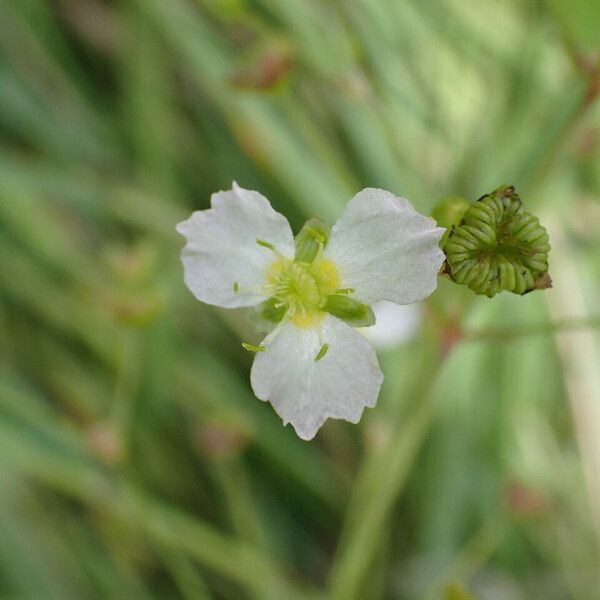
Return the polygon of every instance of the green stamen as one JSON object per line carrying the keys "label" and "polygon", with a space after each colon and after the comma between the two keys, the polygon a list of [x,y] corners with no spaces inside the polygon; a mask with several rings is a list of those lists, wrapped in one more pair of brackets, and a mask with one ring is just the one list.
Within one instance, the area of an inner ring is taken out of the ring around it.
{"label": "green stamen", "polygon": [[314,360],[316,362],[317,362],[323,358],[327,353],[329,348],[329,344],[328,343],[324,343],[321,347],[319,351]]}
{"label": "green stamen", "polygon": [[329,239],[330,229],[329,225],[322,219],[318,217],[314,217],[307,221],[295,238],[296,252],[296,260],[300,262],[312,263],[323,249]]}
{"label": "green stamen", "polygon": [[256,239],[256,243],[260,246],[267,248],[273,251],[275,251],[275,246],[272,244],[268,242],[261,239]]}
{"label": "green stamen", "polygon": [[325,243],[327,239],[326,235],[322,232],[313,227],[309,226],[307,226],[306,230],[310,235],[319,242],[323,244],[325,244]]}
{"label": "green stamen", "polygon": [[263,352],[267,349],[266,348],[265,346],[249,344],[249,343],[244,342],[241,344],[243,348],[251,352],[257,353],[259,352]]}

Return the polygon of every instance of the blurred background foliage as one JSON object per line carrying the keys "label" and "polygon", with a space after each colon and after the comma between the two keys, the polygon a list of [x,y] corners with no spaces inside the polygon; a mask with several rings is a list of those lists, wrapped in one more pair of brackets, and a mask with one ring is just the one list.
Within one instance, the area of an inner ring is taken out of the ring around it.
{"label": "blurred background foliage", "polygon": [[[600,1],[587,0],[0,0],[0,599],[374,599],[600,599],[600,258],[600,33]],[[200,305],[183,286],[175,223],[209,204],[210,192],[229,188],[232,180],[265,193],[296,227],[315,213],[334,222],[347,200],[363,186],[383,187],[408,197],[425,213],[442,197],[458,194],[473,200],[504,182],[513,184],[551,232],[553,289],[520,297],[503,294],[490,301],[445,281],[422,307],[420,326],[413,339],[379,352],[386,379],[377,408],[366,412],[359,426],[329,421],[313,443],[304,443],[250,392],[248,375],[251,358],[239,345],[254,335],[245,315]]]}

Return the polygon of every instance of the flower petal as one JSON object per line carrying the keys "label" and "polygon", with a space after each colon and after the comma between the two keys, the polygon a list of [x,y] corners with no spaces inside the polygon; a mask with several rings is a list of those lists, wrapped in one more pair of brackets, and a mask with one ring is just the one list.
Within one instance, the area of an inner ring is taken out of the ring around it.
{"label": "flower petal", "polygon": [[385,350],[395,348],[415,337],[421,325],[422,317],[422,308],[420,304],[402,305],[385,301],[379,301],[371,306],[376,319],[375,325],[368,327],[361,327],[358,331],[378,350]]}
{"label": "flower petal", "polygon": [[[383,378],[374,350],[360,334],[340,320],[327,314],[320,323],[320,328],[304,328],[287,321],[266,337],[262,344],[267,350],[256,355],[251,372],[251,385],[257,397],[270,402],[285,424],[291,423],[299,437],[305,440],[311,440],[327,418],[344,419],[353,423],[358,423],[365,406],[374,408]],[[327,352],[323,355],[323,344],[328,344]]]}
{"label": "flower petal", "polygon": [[256,305],[265,299],[260,289],[266,282],[266,269],[275,259],[272,250],[257,243],[257,239],[271,244],[283,255],[290,258],[294,256],[294,240],[290,226],[286,218],[272,208],[268,200],[258,192],[243,189],[234,182],[232,190],[217,192],[211,196],[211,209],[194,212],[189,219],[178,224],[176,230],[188,240],[181,254],[184,269],[184,277],[186,285],[198,299],[206,303],[228,308]]}
{"label": "flower petal", "polygon": [[367,188],[357,194],[347,205],[343,214],[333,228],[324,255],[334,261],[340,270],[343,287],[355,289],[354,297],[366,304],[379,300],[386,300],[402,304],[409,304],[429,296],[436,287],[438,272],[444,260],[444,255],[438,244],[445,229],[436,226],[435,221],[416,212],[409,201],[384,190]]}

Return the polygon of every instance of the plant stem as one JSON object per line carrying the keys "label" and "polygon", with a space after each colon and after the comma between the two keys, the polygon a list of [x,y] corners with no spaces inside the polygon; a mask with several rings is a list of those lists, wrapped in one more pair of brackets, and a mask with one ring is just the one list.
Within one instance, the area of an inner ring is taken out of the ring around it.
{"label": "plant stem", "polygon": [[352,600],[362,598],[361,589],[384,537],[384,529],[394,505],[402,491],[415,460],[429,430],[435,414],[433,402],[432,384],[436,377],[431,377],[425,384],[418,383],[414,395],[423,399],[403,428],[391,432],[383,447],[372,450],[366,457],[356,478],[338,550],[330,572],[328,599],[333,600]]}
{"label": "plant stem", "polygon": [[600,315],[591,317],[567,317],[554,321],[545,323],[529,324],[525,324],[504,329],[487,328],[478,330],[463,332],[461,341],[470,342],[477,341],[500,342],[510,342],[525,337],[533,335],[552,335],[564,331],[569,331],[585,329],[593,329],[600,328]]}
{"label": "plant stem", "polygon": [[442,576],[432,583],[423,595],[421,600],[434,600],[440,597],[441,590],[446,584],[454,582],[467,582],[470,577],[477,572],[479,568],[487,562],[504,540],[511,527],[511,521],[508,514],[503,510],[495,510],[489,515],[466,543],[463,548],[453,560]]}

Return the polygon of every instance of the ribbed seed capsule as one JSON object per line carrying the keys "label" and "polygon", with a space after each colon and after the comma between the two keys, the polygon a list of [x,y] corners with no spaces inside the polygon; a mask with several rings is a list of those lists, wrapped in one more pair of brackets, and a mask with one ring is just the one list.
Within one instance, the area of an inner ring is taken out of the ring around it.
{"label": "ribbed seed capsule", "polygon": [[443,249],[446,255],[445,273],[457,283],[467,285],[477,294],[492,296],[501,291],[507,291],[521,295],[530,291],[550,287],[551,281],[548,275],[548,255],[550,248],[548,235],[535,216],[525,211],[521,200],[512,186],[502,186],[490,194],[484,196],[467,208],[459,224],[453,227],[444,242]]}

